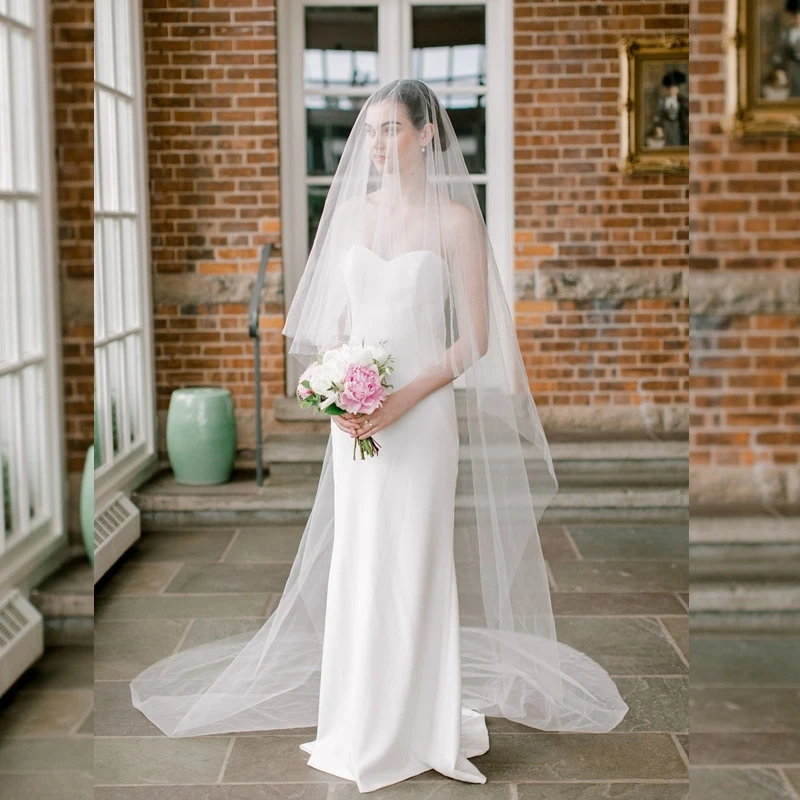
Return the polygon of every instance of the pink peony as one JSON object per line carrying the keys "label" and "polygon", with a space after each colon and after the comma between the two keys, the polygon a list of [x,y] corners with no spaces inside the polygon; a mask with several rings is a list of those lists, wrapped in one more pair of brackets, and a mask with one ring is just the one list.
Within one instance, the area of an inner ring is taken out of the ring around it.
{"label": "pink peony", "polygon": [[375,365],[351,364],[347,369],[343,382],[340,404],[348,413],[359,413],[370,414],[378,407],[384,398],[385,390],[381,383],[378,369]]}

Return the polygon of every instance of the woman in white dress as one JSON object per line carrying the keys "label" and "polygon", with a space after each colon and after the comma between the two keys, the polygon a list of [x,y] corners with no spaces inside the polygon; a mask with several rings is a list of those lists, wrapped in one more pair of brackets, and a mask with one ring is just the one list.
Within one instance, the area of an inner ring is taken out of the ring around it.
{"label": "woman in white dress", "polygon": [[[287,316],[284,334],[291,339],[290,353],[306,364],[316,354],[345,343],[383,344],[395,359],[391,393],[373,414],[334,416],[315,501],[279,605],[257,633],[237,635],[175,654],[147,668],[131,684],[132,702],[170,737],[317,726],[315,739],[301,744],[311,767],[354,782],[365,793],[432,769],[457,780],[481,784],[487,779],[469,759],[489,750],[485,716],[501,716],[541,730],[601,732],[615,728],[628,709],[604,668],[585,655],[557,641],[537,523],[557,487],[548,446],[530,391],[512,319],[475,193],[450,120],[435,94],[421,81],[401,79],[378,89],[363,105],[344,148],[304,273]],[[373,435],[380,445],[379,455],[354,459],[354,438]]]}

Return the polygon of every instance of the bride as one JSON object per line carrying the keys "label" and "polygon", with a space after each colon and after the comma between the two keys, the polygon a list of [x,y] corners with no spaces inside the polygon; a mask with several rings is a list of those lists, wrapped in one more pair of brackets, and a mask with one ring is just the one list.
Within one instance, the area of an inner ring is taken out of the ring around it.
{"label": "bride", "polygon": [[[394,358],[391,393],[373,413],[334,415],[314,503],[279,605],[257,633],[240,634],[179,652],[148,667],[131,683],[132,703],[170,737],[317,726],[314,740],[300,744],[310,767],[355,782],[360,793],[372,791],[432,769],[457,780],[482,784],[487,778],[468,760],[489,750],[486,716],[503,717],[543,731],[609,732],[629,710],[606,671],[589,657],[557,640],[537,523],[558,488],[548,445],[536,410],[485,224],[450,120],[435,94],[420,80],[398,80],[376,90],[363,105],[344,148],[300,285],[288,312],[283,332],[291,341],[289,352],[305,365],[320,352],[345,344],[382,344]],[[372,436],[381,446],[378,455],[354,458],[354,439]]]}

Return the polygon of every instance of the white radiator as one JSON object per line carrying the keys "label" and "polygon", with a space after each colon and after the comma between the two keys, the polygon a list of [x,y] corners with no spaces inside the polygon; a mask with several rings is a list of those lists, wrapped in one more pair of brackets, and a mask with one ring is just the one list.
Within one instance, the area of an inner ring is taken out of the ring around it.
{"label": "white radiator", "polygon": [[42,614],[17,590],[13,589],[0,600],[0,695],[4,694],[20,675],[44,653],[44,635]]}
{"label": "white radiator", "polygon": [[106,572],[141,535],[140,510],[120,491],[101,512],[95,512],[94,527],[94,578],[95,584]]}

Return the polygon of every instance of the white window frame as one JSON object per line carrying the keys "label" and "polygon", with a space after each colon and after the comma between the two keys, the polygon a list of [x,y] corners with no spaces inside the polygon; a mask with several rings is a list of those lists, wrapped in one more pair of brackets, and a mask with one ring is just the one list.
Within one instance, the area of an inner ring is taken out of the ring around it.
{"label": "white window frame", "polygon": [[[424,5],[484,5],[486,9],[486,44],[487,66],[486,102],[486,176],[473,176],[473,183],[487,183],[487,228],[509,306],[514,309],[513,62],[513,0],[278,0],[278,36],[282,256],[285,309],[289,307],[306,263],[309,246],[307,228],[307,185],[318,180],[308,181],[305,172],[305,149],[307,137],[304,102],[304,14],[306,6],[355,6],[378,7],[379,85],[411,75],[412,7]],[[293,398],[301,366],[290,356],[284,342],[286,357],[286,395]],[[349,95],[370,94],[376,88],[345,87],[342,92]],[[435,92],[458,94],[459,88],[430,83]]]}
{"label": "white window frame", "polygon": [[[156,430],[155,364],[153,341],[150,234],[150,217],[147,172],[148,168],[145,117],[143,22],[141,0],[124,0],[128,5],[131,23],[130,62],[133,68],[131,94],[95,81],[95,108],[97,114],[99,90],[132,100],[134,124],[133,137],[134,162],[132,171],[134,180],[135,207],[133,212],[96,211],[96,220],[115,216],[135,219],[135,234],[138,247],[139,325],[125,329],[121,334],[97,335],[97,321],[95,343],[95,371],[97,399],[108,395],[109,387],[107,359],[101,351],[112,341],[139,335],[141,345],[139,413],[143,435],[139,443],[95,469],[95,508],[102,508],[119,492],[130,492],[144,482],[157,469]],[[101,436],[105,442],[112,443],[112,421],[109,414],[100,414]],[[96,309],[105,303],[102,283],[95,279]],[[95,174],[101,169],[102,145],[95,150]],[[120,438],[127,441],[128,427],[123,411]],[[97,0],[115,6],[122,0]],[[96,136],[103,136],[96,123]],[[129,379],[122,366],[124,381]],[[121,280],[118,289],[122,290],[123,284]],[[113,167],[119,170],[119,162]]]}
{"label": "white window frame", "polygon": [[[0,12],[1,23],[25,32],[34,40],[34,73],[31,84],[34,94],[33,122],[35,129],[25,133],[33,143],[38,182],[33,192],[0,190],[3,199],[23,198],[38,201],[39,228],[36,233],[39,242],[38,305],[42,335],[42,350],[40,354],[0,365],[0,375],[20,374],[23,366],[36,363],[42,366],[45,407],[25,408],[17,392],[14,409],[0,409],[0,413],[8,413],[24,421],[26,413],[35,414],[40,425],[39,459],[41,464],[42,515],[32,521],[23,513],[23,525],[16,533],[10,546],[5,542],[0,524],[0,597],[13,585],[25,586],[56,552],[67,546],[66,474],[67,468],[64,439],[59,292],[59,282],[56,231],[56,202],[54,144],[54,117],[49,6],[46,0],[33,0],[30,5],[33,16],[30,25],[25,25]],[[22,508],[27,508],[29,501],[25,480],[16,479],[18,500]],[[17,436],[15,464],[23,463],[22,444]],[[0,65],[11,76],[13,93],[13,64]],[[29,272],[15,277],[32,280],[33,273]],[[12,144],[19,133],[11,124]],[[19,338],[19,320],[16,312],[14,323]],[[0,263],[0,268],[8,269],[9,261]]]}

